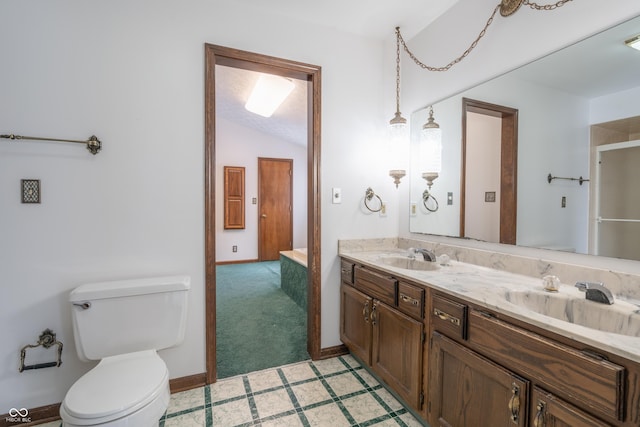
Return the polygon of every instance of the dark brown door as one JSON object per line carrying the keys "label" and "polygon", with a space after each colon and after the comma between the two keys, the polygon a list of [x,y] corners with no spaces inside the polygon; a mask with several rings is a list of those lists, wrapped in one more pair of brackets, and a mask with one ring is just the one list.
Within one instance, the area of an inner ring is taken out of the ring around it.
{"label": "dark brown door", "polygon": [[259,261],[279,260],[279,251],[292,249],[293,226],[292,215],[292,181],[293,159],[258,158],[258,176],[259,198],[258,255]]}
{"label": "dark brown door", "polygon": [[373,327],[372,360],[371,364],[374,371],[388,384],[408,403],[416,410],[420,410],[421,404],[422,364],[422,355],[423,351],[422,338],[423,327],[422,323],[378,301],[374,301],[371,316]]}
{"label": "dark brown door", "polygon": [[437,332],[433,332],[430,356],[429,396],[430,402],[429,421],[431,425],[463,427],[488,426],[524,426],[528,424],[527,416],[529,383],[509,371],[445,337]]}
{"label": "dark brown door", "polygon": [[373,300],[369,297],[350,286],[342,284],[341,289],[341,304],[340,337],[341,341],[349,348],[350,352],[367,364],[371,363],[371,344],[372,336],[371,321],[370,317],[373,304]]}

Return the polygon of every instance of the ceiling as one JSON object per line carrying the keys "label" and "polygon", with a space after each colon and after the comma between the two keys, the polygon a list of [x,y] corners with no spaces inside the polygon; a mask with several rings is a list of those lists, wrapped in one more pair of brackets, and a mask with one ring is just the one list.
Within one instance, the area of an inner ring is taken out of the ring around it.
{"label": "ceiling", "polygon": [[[296,0],[234,0],[240,4],[258,11],[266,17],[277,16],[284,17],[300,22],[306,22],[361,36],[378,40],[395,40],[394,27],[401,26],[404,38],[409,39],[419,32],[435,19],[455,4],[459,0],[419,0],[381,1],[373,2],[369,0],[325,0],[316,2]],[[244,105],[259,74],[251,71],[216,65],[216,115],[235,123],[292,143],[306,146],[307,142],[306,81],[294,80],[296,88],[270,119],[245,111]]]}
{"label": "ceiling", "polygon": [[538,84],[590,99],[626,90],[640,86],[640,51],[630,48],[624,44],[625,41],[640,33],[640,16],[586,39],[531,63],[513,72],[514,76]]}
{"label": "ceiling", "polygon": [[[640,18],[636,18],[562,50],[562,54],[551,54],[516,71],[524,79],[588,98],[595,97],[640,86],[640,52],[625,46],[623,41],[640,32]],[[400,2],[372,2],[363,0],[308,2],[297,0],[235,0],[249,7],[263,11],[267,15],[280,15],[299,21],[321,25],[375,39],[393,38],[393,27],[400,25],[406,39],[411,38],[459,0],[404,0]],[[289,142],[306,146],[307,141],[306,82],[294,79],[297,87],[271,118],[265,118],[244,110],[244,105],[258,76],[255,72],[222,66],[216,66],[216,114],[220,117],[241,125]]]}

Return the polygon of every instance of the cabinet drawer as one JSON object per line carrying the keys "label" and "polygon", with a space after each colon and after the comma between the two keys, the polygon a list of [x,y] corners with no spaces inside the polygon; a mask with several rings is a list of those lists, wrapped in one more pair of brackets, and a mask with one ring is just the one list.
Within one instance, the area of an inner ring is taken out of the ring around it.
{"label": "cabinet drawer", "polygon": [[394,306],[396,305],[396,297],[397,283],[396,279],[367,270],[357,265],[354,269],[354,275],[355,287],[370,296],[389,305]]}
{"label": "cabinet drawer", "polygon": [[398,309],[402,312],[410,316],[420,320],[424,317],[424,297],[425,293],[424,289],[402,282],[398,282]]}
{"label": "cabinet drawer", "polygon": [[431,319],[434,329],[452,338],[465,340],[467,336],[467,306],[440,296],[434,294],[431,315]]}
{"label": "cabinet drawer", "polygon": [[469,345],[477,351],[503,365],[520,372],[527,377],[546,384],[546,388],[565,399],[582,402],[593,411],[616,420],[622,420],[623,412],[625,368],[605,360],[595,358],[575,349],[507,323],[489,315],[473,310],[470,315],[469,323]]}
{"label": "cabinet drawer", "polygon": [[354,264],[351,262],[345,260],[341,260],[341,278],[342,282],[343,282],[353,285],[354,273],[353,274],[354,268]]}

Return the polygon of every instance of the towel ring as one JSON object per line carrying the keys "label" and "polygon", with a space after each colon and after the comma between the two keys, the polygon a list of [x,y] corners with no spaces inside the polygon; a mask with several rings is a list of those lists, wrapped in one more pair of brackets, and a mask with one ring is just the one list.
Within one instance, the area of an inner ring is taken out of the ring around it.
{"label": "towel ring", "polygon": [[[379,212],[382,210],[383,206],[383,202],[379,195],[375,194],[375,193],[370,186],[366,191],[364,201],[365,207],[370,211],[376,213],[374,212]],[[377,209],[373,209],[369,206],[368,202],[370,202],[373,198],[373,196],[377,198],[379,202],[379,206]]]}
{"label": "towel ring", "polygon": [[[430,193],[428,189],[424,190],[422,198],[423,198],[423,206],[430,212],[435,212],[438,210],[439,206],[437,199]],[[427,204],[430,199],[434,201],[432,202],[435,203],[435,208],[430,208]]]}

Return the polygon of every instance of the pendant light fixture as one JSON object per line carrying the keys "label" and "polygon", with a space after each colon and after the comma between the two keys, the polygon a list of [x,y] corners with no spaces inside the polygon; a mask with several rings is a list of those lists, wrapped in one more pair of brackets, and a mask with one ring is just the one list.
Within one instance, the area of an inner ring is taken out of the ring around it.
{"label": "pendant light fixture", "polygon": [[[392,155],[398,153],[398,151],[402,152],[404,147],[408,141],[408,129],[407,120],[401,115],[400,108],[400,36],[399,27],[396,27],[396,111],[394,117],[389,121],[390,148],[393,160],[399,162],[398,156]],[[406,169],[391,169],[388,174],[392,177],[397,189],[401,179],[406,175]]]}

